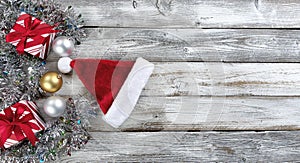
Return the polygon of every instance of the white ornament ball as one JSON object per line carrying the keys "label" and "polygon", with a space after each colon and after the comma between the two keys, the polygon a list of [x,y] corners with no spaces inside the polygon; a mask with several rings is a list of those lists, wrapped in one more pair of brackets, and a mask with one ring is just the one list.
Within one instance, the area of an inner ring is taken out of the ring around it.
{"label": "white ornament ball", "polygon": [[66,73],[64,74],[71,72],[72,70],[72,66],[71,68],[70,64],[72,60],[72,59],[68,57],[64,57],[60,58],[57,64],[58,64],[58,70],[62,73]]}
{"label": "white ornament ball", "polygon": [[52,96],[48,98],[45,102],[43,107],[46,114],[51,117],[57,117],[61,116],[64,112],[66,108],[66,102],[64,98],[57,96]]}
{"label": "white ornament ball", "polygon": [[55,53],[60,56],[63,57],[71,56],[75,48],[74,45],[73,41],[69,39],[70,38],[63,36],[61,36],[57,38],[53,41],[52,46],[52,48],[54,52]]}

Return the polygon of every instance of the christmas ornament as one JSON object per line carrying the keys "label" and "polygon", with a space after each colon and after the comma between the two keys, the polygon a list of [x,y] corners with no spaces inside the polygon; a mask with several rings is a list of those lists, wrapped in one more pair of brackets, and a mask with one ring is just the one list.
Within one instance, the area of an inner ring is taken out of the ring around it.
{"label": "christmas ornament", "polygon": [[51,117],[56,117],[61,116],[64,112],[66,108],[66,102],[64,98],[57,96],[52,96],[48,98],[45,102],[43,108],[46,114]]}
{"label": "christmas ornament", "polygon": [[32,55],[40,58],[45,59],[50,49],[49,46],[50,46],[52,41],[55,36],[56,30],[53,30],[54,26],[51,26],[45,23],[40,20],[33,17],[26,13],[22,12],[18,18],[15,24],[11,30],[9,34],[6,35],[6,42],[8,42],[16,46],[17,52],[20,54],[24,54],[24,52],[26,52]]}
{"label": "christmas ornament", "polygon": [[52,47],[53,51],[58,55],[62,57],[64,57],[71,56],[74,50],[74,45],[73,41],[70,40],[70,38],[63,36],[56,38],[53,42]]}
{"label": "christmas ornament", "polygon": [[[54,0],[41,0],[37,1],[25,0],[19,1],[5,0],[0,2],[0,67],[1,71],[0,76],[0,111],[8,107],[21,100],[35,100],[41,97],[42,94],[39,91],[39,82],[40,78],[46,71],[45,66],[46,62],[30,55],[18,55],[16,48],[11,47],[10,43],[6,43],[6,35],[10,32],[21,12],[25,12],[35,18],[41,20],[51,26],[58,24],[56,28],[59,32],[56,36],[68,36],[77,46],[81,40],[87,36],[83,28],[83,20],[80,14],[77,14],[70,5],[65,8]],[[86,130],[89,124],[90,115],[94,117],[97,112],[94,111],[95,106],[91,107],[89,100],[85,99],[81,96],[75,96],[67,101],[67,105],[66,114],[64,114],[58,119],[53,119],[47,122],[47,129],[36,134],[36,136],[40,141],[34,146],[28,141],[23,141],[7,149],[0,151],[1,162],[46,162],[50,161],[54,162],[62,156],[69,155],[76,150],[82,149],[89,139],[89,134]]]}
{"label": "christmas ornament", "polygon": [[71,72],[72,70],[72,69],[70,65],[70,61],[71,63],[72,59],[68,57],[63,57],[59,59],[58,64],[58,69],[60,72],[65,74]]}
{"label": "christmas ornament", "polygon": [[38,112],[37,107],[33,102],[24,100],[17,103],[7,108],[0,112],[0,147],[3,148],[3,147],[8,148],[18,143],[26,138],[30,141],[30,143],[34,146],[36,142],[38,140],[35,135],[35,133],[45,129],[45,124]]}
{"label": "christmas ornament", "polygon": [[43,90],[47,92],[52,93],[56,92],[61,88],[63,83],[62,76],[56,72],[48,72],[42,76],[40,80],[40,85]]}
{"label": "christmas ornament", "polygon": [[142,91],[154,69],[154,65],[142,58],[138,58],[135,62],[131,61],[114,61],[110,60],[88,59],[77,59],[73,60],[70,64],[77,74],[80,79],[91,94],[96,97],[98,103],[103,113],[105,114],[103,118],[107,123],[116,128],[118,128],[129,116],[133,110]]}
{"label": "christmas ornament", "polygon": [[[33,147],[29,141],[24,141],[5,150],[0,151],[1,157],[1,161],[4,162],[50,162],[59,158],[66,155],[71,155],[71,152],[75,150],[82,149],[88,141],[90,137],[88,132],[85,130],[88,126],[88,119],[90,115],[83,112],[82,106],[85,112],[90,112],[92,108],[84,98],[77,95],[74,100],[70,98],[67,102],[66,114],[64,114],[59,118],[52,121],[47,121],[47,128],[43,131],[36,134],[36,136],[40,141]],[[80,120],[80,123],[77,122]]]}

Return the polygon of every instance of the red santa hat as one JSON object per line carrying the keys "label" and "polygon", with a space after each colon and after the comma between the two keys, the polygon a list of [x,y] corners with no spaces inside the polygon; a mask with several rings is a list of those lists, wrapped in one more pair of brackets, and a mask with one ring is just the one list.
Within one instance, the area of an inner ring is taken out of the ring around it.
{"label": "red santa hat", "polygon": [[154,65],[142,58],[139,58],[135,61],[117,61],[111,60],[89,59],[75,59],[71,61],[69,65],[73,68],[77,74],[79,78],[87,89],[96,99],[101,109],[104,114],[103,118],[107,123],[116,128],[118,128],[129,116],[133,110],[143,89],[147,82],[154,69]]}

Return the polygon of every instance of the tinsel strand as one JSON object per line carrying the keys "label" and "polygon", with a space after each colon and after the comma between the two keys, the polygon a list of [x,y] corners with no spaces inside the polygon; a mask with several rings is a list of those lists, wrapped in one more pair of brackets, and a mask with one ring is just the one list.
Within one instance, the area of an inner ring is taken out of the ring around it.
{"label": "tinsel strand", "polygon": [[[16,20],[21,12],[25,12],[51,25],[59,23],[57,29],[61,31],[58,35],[66,36],[72,39],[78,45],[86,36],[85,32],[82,28],[84,23],[81,15],[76,13],[71,6],[63,7],[52,0],[0,0],[0,86],[0,110],[1,110],[21,100],[30,100],[34,101],[42,97],[39,85],[39,78],[47,71],[45,67],[46,62],[37,58],[27,55],[18,55],[14,47],[5,41],[5,35],[9,33]],[[89,125],[88,120],[91,115],[96,113],[87,100],[81,97],[75,97],[75,100],[71,99],[68,100],[66,113],[58,119],[47,121],[47,129],[37,135],[40,141],[34,148],[28,141],[24,141],[17,145],[5,150],[1,150],[0,155],[2,162],[42,162],[54,160],[65,155],[71,155],[72,151],[82,148],[89,138],[89,135],[86,129]]]}

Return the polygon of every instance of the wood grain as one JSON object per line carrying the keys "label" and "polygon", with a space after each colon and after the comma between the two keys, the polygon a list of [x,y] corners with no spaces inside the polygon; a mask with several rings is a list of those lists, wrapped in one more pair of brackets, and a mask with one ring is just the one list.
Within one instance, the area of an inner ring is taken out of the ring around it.
{"label": "wood grain", "polygon": [[[154,62],[155,66],[154,72],[151,76],[142,94],[142,96],[206,96],[300,96],[300,78],[298,77],[300,73],[300,64],[296,63],[222,63],[200,62]],[[78,78],[75,72],[72,74],[63,76],[64,81],[64,85],[61,90],[56,94],[60,95],[73,95],[87,93],[86,89]],[[56,62],[47,63],[51,70],[56,70]]]}
{"label": "wood grain", "polygon": [[[110,59],[130,59],[138,57],[143,57],[151,61],[163,62],[166,61],[189,61],[212,62],[300,62],[300,30],[271,30],[249,29],[143,29],[121,28],[94,28],[92,29],[87,29],[88,37],[81,45],[76,47],[76,53],[74,58],[79,57],[101,58]],[[53,54],[47,59],[50,61],[56,61],[59,57]]]}
{"label": "wood grain", "polygon": [[[73,153],[72,157],[61,158],[59,162],[271,162],[299,162],[300,134],[300,128],[300,112],[298,108],[300,101],[300,44],[300,3],[296,0],[287,0],[279,2],[275,0],[214,0],[210,1],[200,0],[81,0],[58,0],[63,6],[72,5],[78,13],[82,14],[86,22],[85,28],[89,37],[76,47],[76,53],[72,58],[100,58],[120,60],[133,60],[138,57],[143,57],[154,63],[156,67],[138,102],[130,118],[118,129],[112,128],[101,119],[102,113],[98,109],[98,115],[90,120],[91,125],[89,130],[93,138],[87,145],[86,149]],[[92,106],[97,107],[94,99],[87,91],[79,80],[75,72],[64,76],[64,87],[55,94],[66,97],[81,95],[89,99]],[[56,70],[56,64],[58,57],[52,54],[48,60],[48,66],[50,70]],[[42,104],[43,98],[37,103]]]}
{"label": "wood grain", "polygon": [[[102,120],[102,114],[100,109],[97,109],[98,114],[95,118],[91,118],[89,131],[112,131],[116,132],[125,131],[195,131],[204,130],[209,131],[213,130],[224,131],[224,130],[231,131],[236,130],[241,131],[252,130],[250,131],[277,130],[300,130],[300,111],[297,109],[300,102],[300,98],[296,97],[292,98],[276,97],[141,97],[138,102],[134,110],[129,118],[118,130],[111,127]],[[100,108],[96,104],[92,97],[90,101],[93,107]],[[44,100],[39,100],[37,104],[42,104]]]}
{"label": "wood grain", "polygon": [[277,162],[299,162],[300,152],[299,154],[300,146],[299,130],[293,132],[212,132],[129,132],[117,133],[113,132],[91,133],[94,138],[87,145],[86,149],[73,153],[72,157],[63,157],[60,162],[264,162],[273,160]]}
{"label": "wood grain", "polygon": [[300,5],[297,0],[288,0],[279,2],[275,0],[215,0],[213,1],[199,0],[123,0],[114,1],[108,0],[103,0],[99,1],[95,0],[59,0],[65,6],[70,5],[74,6],[77,12],[82,14],[87,26],[114,27],[153,28],[300,28]]}

